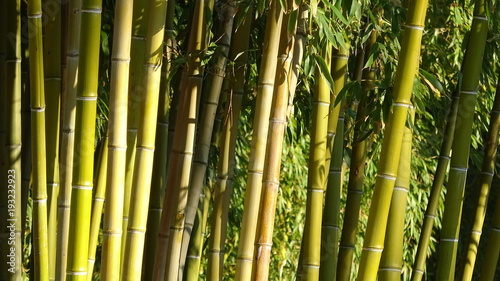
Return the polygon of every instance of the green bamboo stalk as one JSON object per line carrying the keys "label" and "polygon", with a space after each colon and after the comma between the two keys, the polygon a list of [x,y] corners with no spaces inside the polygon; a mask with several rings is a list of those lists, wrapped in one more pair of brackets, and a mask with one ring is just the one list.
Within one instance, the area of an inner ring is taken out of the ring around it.
{"label": "green bamboo stalk", "polygon": [[[290,40],[288,26],[287,24],[282,24],[281,29],[280,42],[277,61],[279,66],[276,70],[272,108],[269,123],[268,145],[266,147],[261,198],[257,226],[257,234],[255,239],[254,262],[252,273],[252,280],[268,280],[269,276],[269,266],[271,259],[271,252],[277,199],[278,195],[281,164],[281,157],[283,149],[284,136],[287,123],[286,120],[288,108],[289,83],[287,82],[291,69],[293,52],[294,40]],[[291,13],[287,13],[283,18],[283,22],[287,23]]]}
{"label": "green bamboo stalk", "polygon": [[[410,178],[412,139],[412,135],[411,124],[408,124],[404,130],[401,149],[401,154],[398,167],[397,177],[392,197],[388,220],[384,249],[378,274],[378,280],[382,281],[385,280],[401,280],[403,260],[403,246],[404,240],[405,218],[407,203],[407,195],[409,191],[410,183]],[[414,109],[411,107],[409,122],[413,123],[414,119]]]}
{"label": "green bamboo stalk", "polygon": [[[179,264],[186,213],[185,209],[188,197],[190,180],[192,176],[194,147],[198,120],[198,109],[200,101],[203,82],[204,67],[200,64],[207,45],[208,33],[207,27],[209,20],[207,16],[213,11],[214,1],[195,1],[195,3],[188,48],[188,57],[187,68],[184,76],[187,80],[186,87],[181,94],[176,121],[176,128],[169,167],[167,184],[171,184],[167,198],[173,198],[172,202],[165,202],[163,209],[160,236],[168,229],[168,239],[163,239],[168,241],[166,264],[164,277],[166,281],[178,280],[180,271]],[[204,138],[212,129],[204,126],[208,124],[202,124],[203,129],[209,129],[208,133],[202,133]],[[209,97],[209,103],[215,103],[219,97],[213,100]],[[163,218],[170,215],[170,219]],[[171,207],[166,207],[170,203]]]}
{"label": "green bamboo stalk", "polygon": [[[374,88],[375,72],[375,68],[365,68],[361,70],[362,75],[361,80],[362,94],[358,104],[355,124],[354,125],[354,131],[348,187],[345,210],[344,223],[340,240],[336,276],[337,280],[347,281],[350,280],[352,264],[355,251],[357,231],[363,189],[364,173],[367,149],[367,139],[362,139],[368,132],[366,118],[369,92]],[[357,60],[366,61],[365,54],[370,53],[370,49],[376,40],[376,32],[373,32],[362,50],[358,55]]]}
{"label": "green bamboo stalk", "polygon": [[60,165],[60,189],[58,197],[58,205],[56,267],[56,280],[66,281],[66,276],[69,234],[70,217],[71,195],[71,187],[73,176],[73,162],[75,134],[76,100],[77,72],[79,60],[80,24],[81,14],[79,11],[81,4],[81,0],[75,0],[68,3],[64,12],[63,17],[66,13],[68,22],[61,25],[68,26],[64,44],[67,45],[67,51],[63,54],[66,58],[66,75],[62,82],[64,83],[62,98],[62,129]]}
{"label": "green bamboo stalk", "polygon": [[156,249],[163,203],[166,186],[168,163],[168,157],[170,154],[169,148],[171,148],[171,140],[169,140],[169,124],[171,101],[172,84],[169,78],[171,70],[171,62],[174,57],[175,40],[174,35],[174,30],[175,0],[167,1],[167,7],[164,40],[165,47],[162,65],[162,72],[160,86],[160,92],[158,112],[157,134],[155,144],[155,151],[149,208],[145,245],[144,259],[143,280],[152,280],[155,261],[154,260]]}
{"label": "green bamboo stalk", "polygon": [[106,187],[108,163],[108,138],[107,134],[101,142],[98,156],[98,161],[96,169],[97,170],[95,178],[97,178],[95,182],[96,187],[94,192],[90,225],[89,244],[88,250],[87,281],[93,280],[93,274],[96,257],[96,250],[98,243],[103,207],[104,207]]}
{"label": "green bamboo stalk", "polygon": [[143,83],[144,93],[141,105],[141,112],[137,134],[137,140],[132,189],[130,198],[134,198],[130,203],[130,210],[129,214],[130,220],[128,224],[125,246],[125,252],[122,253],[123,257],[123,265],[121,279],[124,281],[136,281],[141,279],[144,244],[150,194],[151,180],[155,141],[161,68],[163,50],[164,30],[167,3],[163,0],[152,0],[149,4],[148,26],[146,40],[146,44],[144,56],[144,62]]}
{"label": "green bamboo stalk", "polygon": [[401,49],[394,88],[394,98],[393,109],[389,115],[382,146],[381,156],[378,166],[378,175],[376,181],[370,209],[368,222],[357,280],[376,280],[377,273],[384,244],[385,234],[390,204],[398,167],[404,127],[406,122],[408,109],[411,105],[410,102],[413,83],[418,67],[421,40],[428,1],[424,0],[417,0],[410,3]]}
{"label": "green bamboo stalk", "polygon": [[480,281],[489,281],[494,280],[498,262],[500,254],[500,194],[499,192],[496,201],[495,208],[493,218],[491,223],[490,232],[487,243],[486,247],[486,251],[484,255],[484,261],[481,270]]}
{"label": "green bamboo stalk", "polygon": [[28,3],[28,10],[29,34],[34,35],[29,40],[29,54],[30,58],[29,63],[30,74],[31,120],[32,154],[33,164],[32,170],[33,206],[33,221],[34,267],[35,280],[49,280],[49,273],[47,225],[47,209],[46,170],[45,119],[45,104],[43,64],[42,23],[42,6],[40,0],[30,0]]}
{"label": "green bamboo stalk", "polygon": [[453,280],[455,276],[456,257],[458,245],[458,238],[462,208],[462,204],[467,172],[472,127],[472,123],[474,118],[474,110],[478,92],[479,79],[488,29],[488,21],[486,17],[486,1],[480,0],[475,3],[474,15],[471,28],[471,31],[462,68],[463,70],[463,78],[458,107],[458,112],[452,147],[453,154],[450,163],[449,181],[445,200],[445,204],[438,256],[437,280]]}
{"label": "green bamboo stalk", "polygon": [[419,281],[423,278],[429,243],[435,219],[442,188],[446,175],[447,170],[451,157],[451,151],[453,140],[453,133],[455,129],[455,125],[457,116],[460,88],[460,84],[459,84],[453,94],[449,112],[447,118],[447,123],[441,147],[440,154],[427,207],[425,214],[414,263],[411,280],[414,281]]}
{"label": "green bamboo stalk", "polygon": [[[328,118],[330,112],[331,87],[328,83],[324,74],[318,69],[316,71],[316,80],[313,101],[312,127],[310,135],[311,140],[309,156],[309,163],[306,208],[306,218],[301,249],[300,270],[300,280],[319,280],[321,237],[321,224],[325,184],[327,179],[325,162],[327,153],[327,144]],[[331,44],[329,43],[323,50],[323,56],[328,68],[330,68],[331,56]]]}
{"label": "green bamboo stalk", "polygon": [[188,281],[198,281],[199,277],[199,273],[203,248],[203,244],[205,237],[206,224],[208,215],[211,196],[210,189],[205,185],[204,191],[200,196],[200,204],[199,204],[196,217],[191,234],[191,238],[189,240],[189,245],[186,257],[186,260],[184,269],[183,280]]}
{"label": "green bamboo stalk", "polygon": [[490,114],[490,122],[488,134],[485,140],[485,150],[481,173],[480,182],[477,191],[479,195],[476,204],[473,224],[470,230],[467,254],[463,262],[462,281],[470,281],[472,277],[483,226],[486,213],[487,205],[495,167],[499,133],[500,129],[500,81],[498,82],[493,107]]}
{"label": "green bamboo stalk", "polygon": [[269,120],[273,95],[277,62],[278,47],[283,16],[280,3],[275,0],[271,2],[270,10],[268,11],[263,51],[259,76],[255,114],[253,125],[253,131],[249,163],[248,166],[248,173],[241,230],[236,263],[235,281],[249,281],[252,274],[252,266],[254,258],[254,245],[256,236],[257,220],[261,195],[263,174],[266,148],[266,142],[268,138]]}
{"label": "green bamboo stalk", "polygon": [[[208,92],[205,99],[200,120],[200,125],[193,162],[193,168],[187,204],[185,212],[186,218],[184,230],[184,234],[187,239],[191,236],[192,226],[197,205],[195,201],[199,201],[199,197],[204,184],[216,113],[223,82],[226,70],[225,70],[231,39],[235,9],[233,1],[228,1],[223,4],[222,19],[220,27],[221,33],[217,37],[218,50],[213,72],[209,76]],[[221,181],[227,179],[229,171],[233,166],[231,162],[231,155],[234,159],[234,155],[227,150],[231,146],[227,144],[220,152],[220,158],[218,168],[218,178],[214,193],[214,202],[209,250],[207,280],[219,280],[222,276],[225,235],[225,230],[227,222],[227,212],[225,212],[224,207],[228,208],[230,195],[232,188],[231,184],[221,184]],[[227,142],[229,141],[230,135],[227,131],[222,138]],[[171,238],[175,237],[171,233]],[[214,260],[220,261],[213,263]]]}
{"label": "green bamboo stalk", "polygon": [[121,250],[124,196],[127,138],[128,89],[129,83],[129,74],[133,13],[133,0],[116,1],[115,12],[115,27],[113,35],[113,48],[112,53],[109,124],[108,130],[109,138],[109,154],[107,160],[106,202],[104,215],[103,238],[101,265],[101,279],[106,280],[120,280]]}
{"label": "green bamboo stalk", "polygon": [[[122,229],[122,248],[121,252],[124,253],[129,219],[130,203],[130,199],[132,187],[136,154],[137,137],[137,133],[140,115],[141,101],[142,103],[145,90],[143,87],[144,57],[146,45],[146,36],[148,25],[149,6],[149,1],[134,1],[133,6],[133,17],[131,50],[130,55],[131,57],[129,75],[129,88],[128,103],[127,126],[127,141],[126,162],[125,185]],[[124,256],[122,254],[121,259],[121,268],[123,269]]]}
{"label": "green bamboo stalk", "polygon": [[67,271],[66,275],[67,280],[87,280],[87,264],[91,215],[93,179],[95,124],[98,78],[101,14],[101,0],[82,0],[81,15],[81,26],[86,28],[80,35],[80,59],[78,65],[78,80],[76,101],[75,132],[73,171],[71,203]]}
{"label": "green bamboo stalk", "polygon": [[[3,72],[1,78],[5,79],[3,84],[2,91],[5,95],[5,99],[1,102],[8,106],[2,109],[5,113],[5,123],[6,135],[1,144],[7,159],[5,167],[2,166],[0,171],[2,175],[0,178],[6,185],[2,200],[6,199],[6,210],[2,209],[2,236],[5,228],[6,236],[2,237],[2,254],[4,257],[0,260],[5,263],[0,268],[3,271],[5,280],[21,280],[22,276],[22,251],[23,249],[21,229],[24,221],[21,215],[21,160],[22,138],[21,129],[22,125],[21,116],[21,20],[20,14],[21,6],[20,1],[8,1],[4,7],[6,23],[3,27],[8,39],[6,43],[2,44],[5,49],[4,64],[2,68]],[[6,224],[4,228],[4,221]]]}
{"label": "green bamboo stalk", "polygon": [[61,81],[61,5],[57,2],[53,5],[51,0],[43,0],[43,4],[45,8],[44,15],[47,19],[47,23],[44,27],[44,66],[45,82],[46,104],[46,122],[53,125],[46,127],[46,155],[48,160],[47,165],[47,185],[49,214],[48,229],[49,265],[49,280],[55,280],[56,265],[57,223],[57,200],[59,192],[59,138],[53,136],[59,136],[60,126],[60,103]]}
{"label": "green bamboo stalk", "polygon": [[[327,181],[325,182],[326,186],[325,206],[324,209],[321,236],[321,255],[320,280],[326,280],[336,275],[337,267],[337,258],[340,224],[339,226],[340,213],[340,198],[342,187],[342,169],[343,159],[344,115],[343,108],[344,100],[335,106],[335,101],[338,95],[344,86],[346,78],[349,49],[341,48],[338,50],[334,50],[332,65],[332,77],[334,81],[334,87],[330,99],[330,112],[328,116],[327,143],[327,147],[325,165],[329,172]],[[336,132],[339,132],[338,136]]]}

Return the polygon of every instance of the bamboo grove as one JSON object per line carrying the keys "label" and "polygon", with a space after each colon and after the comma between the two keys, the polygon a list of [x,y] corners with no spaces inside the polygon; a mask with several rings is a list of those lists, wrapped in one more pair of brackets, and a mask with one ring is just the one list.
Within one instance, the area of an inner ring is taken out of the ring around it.
{"label": "bamboo grove", "polygon": [[359,0],[193,0],[0,0],[0,280],[131,280],[177,281],[330,280],[499,280],[500,232],[500,183],[496,165],[500,120],[500,11],[497,1]]}

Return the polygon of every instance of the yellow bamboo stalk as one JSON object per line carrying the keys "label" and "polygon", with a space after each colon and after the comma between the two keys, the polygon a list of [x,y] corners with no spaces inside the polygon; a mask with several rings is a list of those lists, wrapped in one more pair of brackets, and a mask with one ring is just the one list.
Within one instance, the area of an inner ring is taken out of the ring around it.
{"label": "yellow bamboo stalk", "polygon": [[110,101],[109,124],[108,130],[109,140],[109,149],[106,188],[106,202],[104,215],[103,238],[101,266],[101,276],[102,280],[120,280],[120,275],[122,220],[124,200],[125,171],[127,140],[128,84],[129,86],[129,72],[133,7],[133,0],[121,0],[116,2],[115,11],[115,28],[113,38],[113,43],[111,73]]}
{"label": "yellow bamboo stalk", "polygon": [[32,169],[33,207],[33,222],[34,266],[34,274],[36,279],[43,281],[49,280],[49,272],[47,226],[47,201],[46,178],[45,113],[45,98],[44,89],[42,29],[42,6],[40,0],[30,0],[28,3],[28,8],[29,34],[34,35],[29,38],[29,54],[30,58],[29,63],[30,74],[31,122],[32,153],[33,165]]}
{"label": "yellow bamboo stalk", "polygon": [[93,179],[95,129],[95,119],[96,113],[100,41],[101,9],[101,0],[83,0],[81,10],[81,26],[85,27],[85,32],[80,33],[80,59],[78,65],[78,80],[76,101],[75,134],[71,204],[67,271],[67,280],[86,281],[87,273],[89,237],[91,214]]}
{"label": "yellow bamboo stalk", "polygon": [[122,281],[136,281],[141,279],[144,244],[150,194],[152,169],[154,153],[158,107],[159,90],[163,49],[164,26],[166,13],[166,1],[162,0],[153,0],[149,2],[148,23],[144,61],[143,83],[144,93],[141,104],[141,112],[137,134],[136,156],[135,158],[133,180],[131,194],[130,198],[133,198],[130,203],[129,221],[127,229],[127,235],[125,241],[125,251],[122,253],[123,257],[123,265],[121,277]]}
{"label": "yellow bamboo stalk", "polygon": [[60,189],[58,197],[58,208],[56,258],[56,280],[66,281],[66,276],[68,247],[70,216],[71,194],[71,186],[73,175],[73,157],[75,134],[76,92],[77,81],[78,81],[77,73],[79,58],[79,48],[80,18],[81,14],[79,11],[81,4],[81,0],[75,0],[68,3],[65,11],[68,21],[62,26],[68,26],[67,33],[66,42],[62,42],[67,46],[67,50],[64,54],[66,57],[66,66],[65,79],[62,80],[63,85],[62,104],[62,129],[60,167]]}
{"label": "yellow bamboo stalk", "polygon": [[45,82],[46,104],[46,122],[53,125],[47,126],[46,137],[46,153],[48,161],[47,164],[47,184],[49,216],[48,226],[49,266],[49,276],[50,280],[55,280],[56,265],[57,223],[57,199],[59,192],[59,137],[54,137],[59,135],[60,128],[59,124],[60,108],[61,76],[61,8],[60,3],[49,4],[49,0],[43,0],[44,12],[44,16],[47,20],[44,30],[44,66]]}
{"label": "yellow bamboo stalk", "polygon": [[[257,226],[254,255],[255,259],[252,272],[252,280],[268,280],[269,276],[269,266],[271,259],[271,253],[274,224],[279,185],[282,150],[287,121],[289,86],[288,78],[290,74],[293,54],[294,40],[289,40],[294,36],[289,37],[288,24],[282,24],[281,29],[279,50],[278,51],[278,64],[280,67],[276,69],[276,74],[272,106],[272,110],[269,122],[268,144],[266,149],[261,198]],[[285,14],[283,21],[288,22],[290,14]]]}
{"label": "yellow bamboo stalk", "polygon": [[370,209],[368,222],[357,280],[376,280],[381,255],[384,247],[385,233],[392,194],[396,177],[400,154],[404,127],[407,119],[407,113],[410,103],[414,78],[417,72],[421,45],[421,41],[428,1],[424,0],[415,0],[410,3],[402,44],[394,88],[394,95],[393,110],[389,115],[382,146],[381,156],[378,166],[378,172]]}
{"label": "yellow bamboo stalk", "polygon": [[277,63],[278,48],[283,15],[280,3],[277,0],[271,1],[271,7],[268,13],[264,41],[264,45],[259,76],[256,105],[250,156],[248,168],[248,173],[241,230],[236,263],[236,271],[235,280],[240,281],[248,281],[251,279],[257,223],[257,219],[261,194],[266,147],[269,125],[269,117],[271,109]]}
{"label": "yellow bamboo stalk", "polygon": [[[382,281],[386,281],[390,280],[394,281],[401,280],[403,260],[403,251],[405,222],[405,218],[407,203],[407,196],[410,186],[411,147],[412,143],[412,135],[411,124],[408,124],[404,130],[401,151],[401,155],[398,166],[397,178],[392,196],[385,241],[384,251],[382,255],[381,262],[378,274],[378,280]],[[414,122],[414,110],[412,107],[410,114],[410,122]]]}

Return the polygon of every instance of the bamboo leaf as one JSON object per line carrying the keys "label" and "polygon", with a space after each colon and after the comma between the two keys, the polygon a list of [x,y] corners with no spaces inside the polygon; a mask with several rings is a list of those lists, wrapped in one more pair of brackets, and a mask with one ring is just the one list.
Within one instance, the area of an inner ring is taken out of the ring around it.
{"label": "bamboo leaf", "polygon": [[332,77],[329,69],[324,59],[320,56],[315,56],[315,60],[317,65],[319,68],[320,72],[325,78],[331,89],[332,89],[334,85],[334,81]]}
{"label": "bamboo leaf", "polygon": [[337,42],[330,26],[328,23],[328,21],[324,12],[322,9],[318,8],[318,11],[316,19],[321,31],[325,34],[328,40],[329,41],[333,44],[334,48],[338,48]]}
{"label": "bamboo leaf", "polygon": [[431,90],[436,93],[441,93],[445,90],[444,89],[442,85],[438,79],[435,76],[428,72],[422,69],[420,69],[420,74],[421,72],[422,77]]}

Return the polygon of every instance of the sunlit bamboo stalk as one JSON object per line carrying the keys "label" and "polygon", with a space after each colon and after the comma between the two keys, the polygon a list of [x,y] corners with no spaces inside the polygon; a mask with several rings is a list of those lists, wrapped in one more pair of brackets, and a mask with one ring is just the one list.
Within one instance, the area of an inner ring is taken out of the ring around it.
{"label": "sunlit bamboo stalk", "polygon": [[67,280],[86,280],[87,276],[88,250],[92,200],[94,157],[95,123],[97,98],[100,39],[101,13],[101,0],[82,0],[81,13],[81,26],[85,28],[85,32],[80,33],[80,59],[78,65],[78,79],[76,101],[75,130],[72,188],[71,197],[70,226],[68,251]]}
{"label": "sunlit bamboo stalk", "polygon": [[141,112],[137,134],[137,140],[132,189],[130,198],[134,198],[130,202],[129,222],[127,229],[127,236],[125,240],[125,252],[122,253],[123,257],[123,264],[121,280],[126,281],[134,281],[141,280],[141,276],[145,235],[147,221],[154,153],[159,94],[163,48],[164,30],[167,3],[163,0],[151,0],[149,4],[148,24],[144,57],[144,62],[143,83],[144,93],[141,104]]}
{"label": "sunlit bamboo stalk", "polygon": [[143,267],[144,265],[142,280],[151,280],[153,275],[158,236],[163,203],[166,187],[168,163],[168,159],[170,154],[171,142],[169,139],[169,130],[170,126],[169,122],[171,109],[172,91],[173,86],[171,81],[172,61],[175,58],[174,53],[175,44],[174,31],[174,21],[176,0],[168,0],[167,5],[164,40],[165,47],[162,65],[162,71],[160,85],[160,91],[157,122],[157,132],[155,144],[155,151],[149,208],[145,245]]}
{"label": "sunlit bamboo stalk", "polygon": [[266,27],[257,91],[255,115],[253,122],[253,131],[246,187],[240,239],[238,246],[238,252],[236,262],[236,267],[235,280],[240,281],[249,281],[252,275],[252,266],[254,258],[254,246],[256,234],[258,212],[261,195],[263,174],[267,139],[268,139],[269,119],[273,95],[277,62],[278,46],[283,18],[283,14],[280,3],[274,0],[271,4],[267,17]]}
{"label": "sunlit bamboo stalk", "polygon": [[67,47],[67,52],[63,54],[66,58],[66,73],[65,78],[62,82],[64,86],[62,98],[62,128],[60,166],[60,188],[58,196],[58,205],[56,267],[56,280],[66,281],[66,277],[68,246],[70,218],[71,188],[73,173],[73,162],[75,134],[76,92],[78,78],[77,73],[79,58],[79,48],[80,18],[81,14],[79,11],[81,4],[81,0],[75,0],[66,4],[67,9],[65,11],[68,21],[62,25],[67,27],[67,36],[64,43]]}
{"label": "sunlit bamboo stalk", "polygon": [[[286,120],[288,109],[289,82],[288,79],[291,69],[294,42],[293,35],[289,37],[288,24],[282,24],[278,54],[276,74],[271,113],[269,123],[269,131],[265,157],[262,188],[256,236],[255,240],[254,261],[252,273],[252,280],[269,280],[269,267],[271,260],[271,253],[276,207],[280,178],[282,149],[284,140],[284,136],[287,124]],[[283,22],[288,23],[290,12],[283,17]],[[292,33],[295,33],[295,28]]]}
{"label": "sunlit bamboo stalk", "polygon": [[124,200],[125,170],[126,162],[127,132],[128,95],[132,24],[133,18],[133,0],[118,0],[115,6],[115,28],[113,34],[113,46],[111,64],[110,106],[108,132],[109,139],[107,161],[106,202],[104,214],[103,237],[101,264],[101,280],[120,280],[120,271],[122,236],[122,220]]}
{"label": "sunlit bamboo stalk", "polygon": [[[408,124],[404,130],[401,149],[401,154],[398,166],[398,170],[391,202],[386,233],[384,249],[378,274],[378,280],[383,281],[391,280],[396,281],[401,280],[403,261],[403,250],[405,227],[405,219],[407,204],[407,197],[410,187],[410,176],[412,140],[412,132],[411,128],[412,124]],[[409,122],[413,123],[414,119],[414,109],[411,107]]]}
{"label": "sunlit bamboo stalk", "polygon": [[46,127],[46,146],[47,166],[47,186],[49,215],[48,226],[49,266],[49,276],[50,280],[55,280],[56,265],[57,223],[57,209],[59,189],[59,138],[53,136],[59,136],[60,128],[60,104],[61,82],[61,9],[60,3],[49,4],[49,0],[44,0],[43,4],[45,8],[44,13],[47,22],[44,26],[44,66],[45,82],[46,104],[46,123],[51,125]]}
{"label": "sunlit bamboo stalk", "polygon": [[32,154],[33,164],[32,171],[33,225],[34,263],[34,275],[37,280],[45,281],[49,279],[48,241],[47,232],[47,194],[46,171],[45,120],[45,104],[43,62],[42,25],[42,6],[40,0],[29,0],[28,7],[29,34],[34,35],[29,40],[29,48],[30,90]]}
{"label": "sunlit bamboo stalk", "polygon": [[458,239],[462,209],[462,205],[466,180],[474,111],[478,93],[479,80],[488,30],[488,20],[486,16],[486,0],[479,0],[475,2],[474,15],[472,22],[471,31],[462,67],[463,71],[463,77],[459,100],[457,117],[452,148],[453,153],[451,157],[449,179],[445,201],[445,206],[441,231],[438,255],[437,274],[436,280],[453,280],[455,277],[455,270],[458,245]]}
{"label": "sunlit bamboo stalk", "polygon": [[483,264],[481,270],[480,281],[490,281],[495,279],[495,273],[498,269],[497,264],[499,259],[500,253],[500,193],[498,193],[495,204],[495,208],[494,213],[491,224],[490,230],[490,234],[488,238]]}
{"label": "sunlit bamboo stalk", "polygon": [[357,280],[376,280],[381,255],[384,247],[385,233],[392,194],[397,173],[397,169],[399,161],[404,127],[407,119],[407,113],[410,106],[414,78],[417,73],[418,67],[422,36],[428,2],[427,0],[415,0],[409,4],[408,12],[395,80],[393,93],[394,97],[392,112],[389,113],[384,135],[378,168],[378,172],[371,204],[359,270]]}
{"label": "sunlit bamboo stalk", "polygon": [[101,228],[101,221],[105,198],[108,163],[108,131],[99,146],[99,152],[97,155],[95,178],[94,185],[95,183],[95,191],[93,197],[92,209],[90,226],[89,239],[87,275],[87,281],[92,281],[93,277],[94,266],[96,261],[96,251],[98,243],[98,239]]}
{"label": "sunlit bamboo stalk", "polygon": [[[7,104],[6,81],[6,50],[7,44],[3,42],[0,45],[0,153],[0,181],[5,182],[7,181],[7,147],[5,146],[7,137]],[[0,252],[7,252],[7,247],[8,243],[6,237],[8,237],[7,228],[7,214],[6,210],[7,206],[7,189],[2,189],[0,192]],[[0,1],[0,5],[5,8],[0,10],[0,38],[6,38],[7,32],[7,1],[5,0]],[[0,279],[5,280],[7,275],[7,257],[3,254],[0,258]]]}
{"label": "sunlit bamboo stalk", "polygon": [[476,258],[479,252],[479,245],[487,207],[490,190],[492,184],[496,159],[500,126],[500,81],[498,82],[493,107],[490,114],[490,123],[488,133],[485,139],[484,157],[483,160],[479,185],[476,187],[478,195],[476,203],[473,225],[470,230],[466,257],[463,262],[462,269],[462,281],[468,281],[472,280]]}

